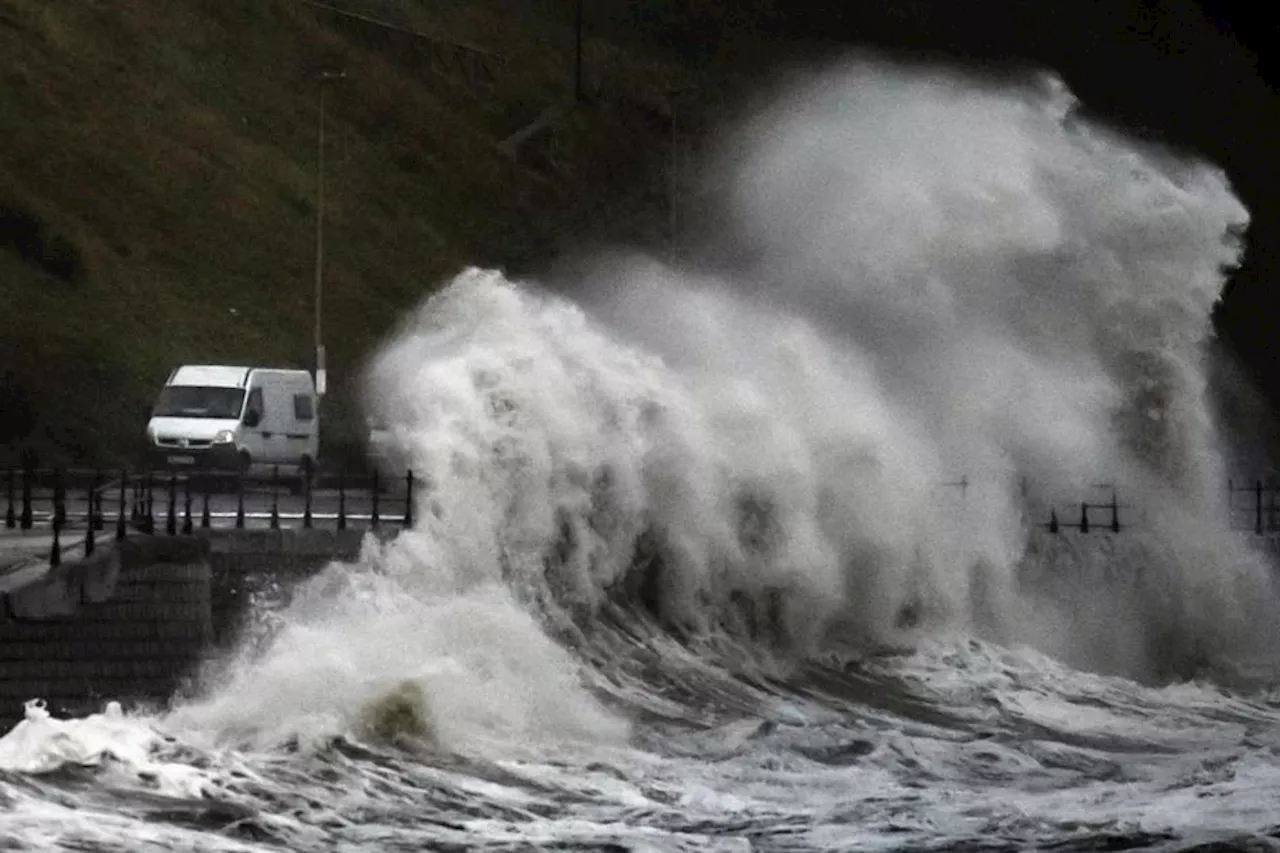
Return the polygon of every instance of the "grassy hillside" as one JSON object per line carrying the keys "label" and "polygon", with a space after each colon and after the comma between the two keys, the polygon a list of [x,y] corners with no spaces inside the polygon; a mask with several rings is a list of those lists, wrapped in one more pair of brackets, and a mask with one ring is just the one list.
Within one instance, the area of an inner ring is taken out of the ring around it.
{"label": "grassy hillside", "polygon": [[[592,97],[566,109],[514,152],[500,143],[570,97],[571,18],[556,14],[557,4],[492,0],[370,0],[345,6],[432,36],[435,42],[364,24],[296,0],[0,0],[0,352],[0,458],[24,444],[80,464],[119,462],[118,454],[136,450],[147,407],[171,366],[188,361],[311,365],[318,69],[340,67],[349,75],[329,88],[327,112],[325,334],[334,393],[328,400],[329,447],[355,441],[352,381],[363,359],[400,314],[465,262],[525,268],[546,258],[563,237],[637,207],[660,206],[667,126],[662,110],[665,90],[684,84],[680,70],[594,40],[587,44]],[[469,44],[486,55],[446,47]]]}

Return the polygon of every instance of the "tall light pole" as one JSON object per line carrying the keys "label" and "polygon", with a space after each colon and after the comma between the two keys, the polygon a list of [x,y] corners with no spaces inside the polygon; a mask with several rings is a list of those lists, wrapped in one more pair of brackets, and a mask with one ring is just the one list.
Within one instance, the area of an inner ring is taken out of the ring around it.
{"label": "tall light pole", "polygon": [[324,183],[325,154],[325,116],[327,83],[346,77],[345,71],[322,71],[316,77],[320,84],[319,99],[317,185],[315,236],[314,307],[315,380],[317,395],[325,395],[327,388],[327,376],[325,364],[325,352],[322,339],[323,272]]}

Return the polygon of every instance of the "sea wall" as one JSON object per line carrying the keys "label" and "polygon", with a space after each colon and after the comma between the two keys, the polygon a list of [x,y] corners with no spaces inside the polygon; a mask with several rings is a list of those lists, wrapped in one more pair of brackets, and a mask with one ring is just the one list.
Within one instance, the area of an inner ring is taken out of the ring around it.
{"label": "sea wall", "polygon": [[357,556],[365,531],[284,530],[240,531],[206,531],[202,535],[141,537],[103,545],[89,558],[0,580],[0,727],[6,730],[21,718],[26,700],[42,698],[56,714],[78,714],[98,711],[107,700],[162,704],[184,685],[201,664],[235,641],[255,600],[286,600],[291,586],[334,561]]}

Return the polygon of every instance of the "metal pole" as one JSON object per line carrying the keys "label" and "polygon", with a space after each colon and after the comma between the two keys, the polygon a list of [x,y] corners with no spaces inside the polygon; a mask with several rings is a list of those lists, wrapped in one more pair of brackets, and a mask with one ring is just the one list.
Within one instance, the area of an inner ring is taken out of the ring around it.
{"label": "metal pole", "polygon": [[584,12],[583,0],[577,0],[575,18],[575,61],[574,82],[575,101],[581,102],[583,95],[583,66],[582,55]]}
{"label": "metal pole", "polygon": [[182,533],[185,535],[191,535],[194,528],[192,514],[191,476],[188,476],[185,482],[184,499],[184,517],[182,527]]}
{"label": "metal pole", "polygon": [[116,541],[122,541],[126,538],[127,532],[127,527],[125,518],[127,503],[127,483],[128,475],[126,471],[122,470],[120,474],[119,507],[116,530]]}
{"label": "metal pole", "polygon": [[176,474],[171,472],[170,476],[168,494],[168,503],[166,521],[166,535],[173,536],[177,534],[176,512],[177,495]]}
{"label": "metal pole", "polygon": [[323,232],[324,218],[325,114],[327,87],[324,85],[325,79],[322,74],[320,87],[319,106],[317,187],[315,235],[314,303],[314,334],[316,385],[320,385],[320,375],[324,368],[324,360],[322,336],[323,274]]}
{"label": "metal pole", "polygon": [[16,498],[16,477],[14,468],[10,466],[7,472],[7,509],[5,519],[5,527],[11,529],[17,527]]}
{"label": "metal pole", "polygon": [[24,530],[30,530],[35,523],[31,506],[31,480],[36,474],[30,459],[23,460],[22,473],[22,516],[18,521],[18,526]]}
{"label": "metal pole", "polygon": [[272,471],[272,502],[270,520],[270,528],[273,530],[279,529],[280,523],[278,500],[279,469],[276,465]]}
{"label": "metal pole", "polygon": [[319,100],[316,210],[315,234],[314,313],[315,381],[318,395],[325,395],[327,388],[325,358],[322,335],[324,232],[325,193],[325,127],[327,92],[327,83],[333,80],[345,78],[345,72],[323,71],[318,76],[320,87]]}
{"label": "metal pole", "polygon": [[304,529],[311,529],[313,525],[312,502],[312,459],[308,456],[303,458],[304,478],[304,508],[303,525]]}
{"label": "metal pole", "polygon": [[405,510],[403,524],[404,529],[412,529],[414,525],[413,510],[414,475],[411,469],[406,472],[406,483]]}

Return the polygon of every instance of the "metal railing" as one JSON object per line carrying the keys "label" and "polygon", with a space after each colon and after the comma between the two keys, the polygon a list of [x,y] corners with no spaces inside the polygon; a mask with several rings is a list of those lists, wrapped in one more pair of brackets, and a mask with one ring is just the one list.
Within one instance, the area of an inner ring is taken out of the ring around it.
{"label": "metal railing", "polygon": [[406,529],[414,526],[413,499],[416,483],[412,471],[393,481],[383,480],[375,470],[369,477],[314,472],[306,465],[294,484],[297,492],[282,496],[286,483],[276,466],[267,480],[208,472],[146,471],[142,473],[68,469],[7,468],[3,484],[4,513],[0,528],[12,531],[48,530],[52,535],[48,561],[56,567],[77,544],[67,534],[76,533],[86,557],[92,555],[110,523],[116,540],[124,540],[131,532],[143,535],[193,535],[197,529],[296,528],[363,529],[376,530],[384,526]]}

